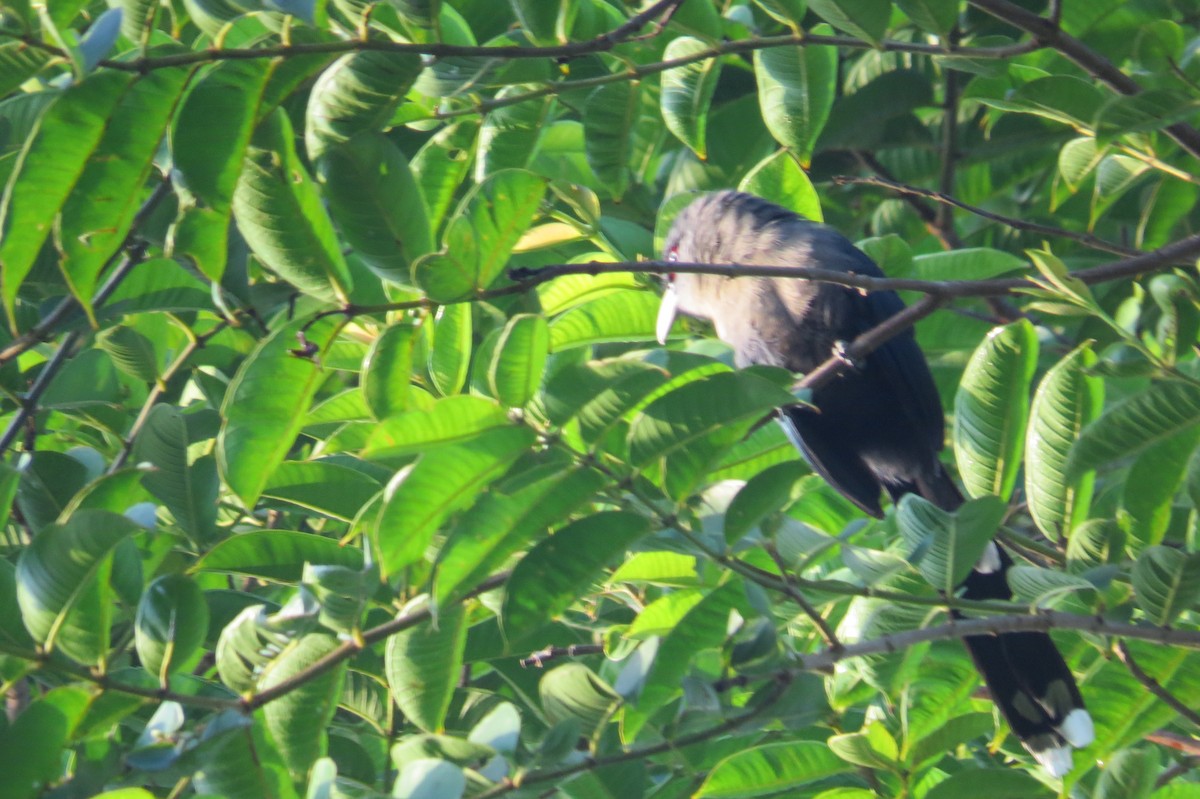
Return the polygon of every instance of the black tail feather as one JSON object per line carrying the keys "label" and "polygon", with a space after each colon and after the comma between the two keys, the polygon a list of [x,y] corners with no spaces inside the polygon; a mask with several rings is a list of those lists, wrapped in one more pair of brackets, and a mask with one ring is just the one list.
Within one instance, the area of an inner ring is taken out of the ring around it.
{"label": "black tail feather", "polygon": [[[964,642],[994,701],[1017,738],[1053,775],[1060,776],[1071,768],[1070,746],[1087,746],[1093,737],[1091,720],[1071,671],[1049,635],[1041,632],[1017,632],[997,635],[966,636]],[[962,598],[973,600],[1007,600],[1013,598],[1006,574],[1013,561],[1003,548],[993,543],[963,584]],[[916,481],[919,495],[948,511],[954,510],[965,501],[951,478],[940,467],[930,478]],[[955,611],[954,616],[962,619],[962,613]]]}

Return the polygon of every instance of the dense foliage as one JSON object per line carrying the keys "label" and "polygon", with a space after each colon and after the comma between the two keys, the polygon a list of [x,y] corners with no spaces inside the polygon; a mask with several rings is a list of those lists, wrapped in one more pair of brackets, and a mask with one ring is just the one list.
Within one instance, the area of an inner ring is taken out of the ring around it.
{"label": "dense foliage", "polygon": [[[646,797],[1198,797],[1200,674],[1200,288],[1195,269],[1200,188],[1200,8],[1184,0],[756,0],[215,0],[0,0],[0,414],[0,674],[9,713],[0,716],[0,797],[122,797]],[[739,186],[837,226],[905,287],[951,421],[947,460],[974,500],[953,516],[908,499],[881,521],[867,518],[812,475],[767,414],[795,397],[792,374],[731,368],[728,350],[698,326],[678,325],[667,348],[654,344],[654,245],[689,192]],[[956,637],[966,630],[1054,629],[1097,723],[1097,738],[1062,782],[1042,773],[998,719]],[[998,535],[1020,554],[1013,602],[963,603],[952,590],[987,541]],[[963,605],[972,621],[949,623],[948,608]]]}

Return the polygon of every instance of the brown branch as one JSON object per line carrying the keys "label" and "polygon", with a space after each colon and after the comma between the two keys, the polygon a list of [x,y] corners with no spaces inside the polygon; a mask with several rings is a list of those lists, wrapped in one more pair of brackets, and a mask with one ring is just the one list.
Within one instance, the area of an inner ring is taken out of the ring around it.
{"label": "brown branch", "polygon": [[74,354],[74,347],[81,335],[78,331],[66,335],[53,357],[43,367],[27,394],[23,397],[19,408],[0,438],[0,457],[5,454],[25,424],[35,416],[40,399],[60,370]]}
{"label": "brown branch", "polygon": [[[1034,41],[1059,52],[1096,79],[1104,83],[1118,93],[1129,96],[1140,94],[1144,88],[1123,72],[1108,59],[1061,29],[1056,21],[1043,18],[1007,0],[970,0],[970,4],[999,19],[1031,35]],[[1193,157],[1200,158],[1200,131],[1185,123],[1176,123],[1165,128],[1165,133]]]}
{"label": "brown branch", "polygon": [[131,453],[135,442],[155,405],[166,390],[167,384],[185,365],[194,353],[204,348],[209,340],[218,334],[228,326],[228,320],[221,320],[213,329],[201,335],[193,337],[158,379],[150,391],[122,444],[122,449],[110,465],[107,473],[112,474],[124,465]]}
{"label": "brown branch", "polygon": [[799,590],[792,585],[789,575],[788,567],[773,544],[769,544],[764,547],[775,563],[780,572],[784,594],[802,609],[804,613],[816,627],[828,647],[834,651],[840,651],[844,646],[828,622]]}
{"label": "brown branch", "polygon": [[[93,309],[99,309],[128,275],[145,257],[144,248],[136,246],[136,241],[140,228],[170,191],[170,179],[165,177],[156,187],[136,213],[124,242],[100,269],[102,274],[117,258],[123,256],[123,260],[98,289],[92,301]],[[60,323],[81,306],[73,296],[67,296],[30,330],[17,337],[0,351],[0,366],[41,343],[47,342],[55,334]]]}
{"label": "brown branch", "polygon": [[1200,756],[1200,740],[1161,730],[1146,736],[1146,740],[1194,756]]}
{"label": "brown branch", "polygon": [[[730,277],[763,277],[802,279],[871,291],[914,291],[943,299],[1002,296],[1042,288],[1033,279],[1025,277],[978,280],[931,281],[901,278],[882,278],[816,267],[747,265],[743,264],[707,264],[655,261],[611,263],[555,264],[537,268],[510,269],[509,276],[525,289],[564,275],[579,274],[595,275],[626,272],[664,275],[674,273],[708,274]],[[1152,251],[1125,259],[1071,272],[1070,277],[1089,285],[1134,277],[1171,266],[1200,255],[1200,235],[1193,235]]]}
{"label": "brown branch", "polygon": [[[296,689],[307,682],[357,654],[367,646],[432,618],[432,609],[426,608],[402,616],[364,631],[359,638],[349,640],[288,678],[243,700],[239,704],[243,711],[250,712]],[[493,575],[465,594],[460,601],[464,601],[503,585],[511,574],[507,571]]]}
{"label": "brown branch", "polygon": [[1200,727],[1200,714],[1193,710],[1172,694],[1160,683],[1141,668],[1125,642],[1118,639],[1115,643],[1115,652],[1118,658],[1126,667],[1134,678],[1162,701],[1195,726]]}
{"label": "brown branch", "polygon": [[955,207],[985,219],[999,223],[1011,228],[1074,241],[1090,248],[1128,257],[1140,255],[1142,251],[1102,239],[1087,233],[1079,233],[1052,226],[997,214],[959,200],[945,193],[905,184],[880,176],[859,177],[853,176],[836,176],[831,179],[835,185],[864,185],[885,188],[906,196],[923,197],[945,205]]}
{"label": "brown branch", "polygon": [[[365,39],[290,44],[258,48],[215,48],[163,56],[145,57],[122,61],[102,59],[97,66],[123,71],[141,73],[166,68],[230,60],[248,60],[329,54],[334,55],[367,51],[417,54],[436,58],[457,57],[473,57],[503,59],[569,59],[610,51],[624,39],[614,38],[615,30],[587,41],[548,46],[473,46],[448,44],[440,42],[420,43]],[[873,43],[847,36],[799,33],[726,42],[686,58],[663,62],[655,71],[731,53],[739,53],[784,46],[830,46],[923,54],[933,56],[944,55],[1001,60],[1040,49],[1044,46],[1030,42],[998,47],[960,48],[952,51],[946,46],[890,40]],[[29,34],[16,35],[0,31],[0,35],[61,58],[70,58],[66,52]],[[678,0],[670,0],[657,4],[632,18],[619,29],[626,28],[641,17],[639,28],[649,20],[648,12],[674,5]],[[633,31],[625,31],[625,38]]]}
{"label": "brown branch", "polygon": [[603,645],[595,644],[580,644],[563,647],[555,646],[548,646],[541,650],[533,653],[519,661],[519,665],[523,668],[543,668],[548,663],[556,659],[577,657],[590,655],[603,654],[604,650]]}
{"label": "brown branch", "polygon": [[815,389],[826,384],[845,371],[854,368],[855,364],[891,339],[913,326],[917,321],[930,315],[947,302],[948,298],[928,295],[860,335],[794,384],[793,390]]}
{"label": "brown branch", "polygon": [[[948,230],[939,222],[937,210],[914,195],[902,195],[901,199],[916,213],[929,233],[937,238],[944,249],[949,250],[959,249],[964,246],[951,226]],[[863,168],[883,176],[887,179],[891,180],[891,173],[873,154],[865,151],[854,151],[855,158]]]}
{"label": "brown branch", "polygon": [[541,771],[532,771],[519,776],[516,780],[505,778],[489,789],[475,795],[475,799],[492,799],[525,787],[550,782],[555,782],[582,772],[620,763],[642,760],[708,740],[732,731],[774,708],[792,681],[790,675],[784,674],[778,677],[772,690],[762,698],[754,708],[707,729],[665,740],[659,743],[599,757],[590,757],[574,765]]}

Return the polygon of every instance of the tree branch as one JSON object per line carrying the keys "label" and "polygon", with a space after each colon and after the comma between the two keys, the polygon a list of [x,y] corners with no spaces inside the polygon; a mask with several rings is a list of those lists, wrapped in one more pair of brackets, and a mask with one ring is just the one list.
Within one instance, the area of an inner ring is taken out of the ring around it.
{"label": "tree branch", "polygon": [[[213,48],[162,56],[151,56],[122,61],[101,59],[97,66],[127,72],[143,73],[159,69],[231,60],[250,60],[327,54],[332,55],[369,51],[417,54],[436,58],[469,57],[504,59],[570,59],[610,51],[656,15],[647,12],[676,5],[680,0],[669,0],[656,4],[613,31],[587,41],[548,46],[478,46],[456,45],[438,42],[420,43],[365,39],[290,44],[257,48]],[[850,48],[1001,60],[1040,49],[1045,46],[1031,42],[997,47],[960,48],[952,51],[945,46],[892,40],[871,43],[849,36],[798,33],[726,42],[682,59],[650,65],[657,72],[677,66],[722,55],[785,46],[832,46]],[[69,59],[66,52],[29,34],[0,32],[0,36],[17,41],[60,58]],[[640,17],[638,24],[617,37],[616,33],[631,26]],[[574,88],[584,83],[563,81]]]}
{"label": "tree branch", "polygon": [[1195,726],[1200,727],[1200,714],[1186,705],[1141,668],[1134,658],[1126,643],[1122,640],[1116,640],[1115,645],[1115,651],[1118,658],[1126,667],[1134,678],[1143,685],[1162,701]]}
{"label": "tree branch", "polygon": [[[164,178],[155,188],[134,216],[126,239],[101,268],[101,274],[119,257],[123,256],[123,260],[98,289],[92,301],[93,308],[100,309],[128,274],[145,258],[144,248],[134,246],[140,228],[170,191],[170,178]],[[17,337],[0,351],[0,366],[35,346],[52,338],[60,323],[80,307],[74,296],[66,296],[30,330]]]}
{"label": "tree branch", "polygon": [[[882,278],[815,267],[783,266],[761,266],[741,264],[705,264],[657,261],[611,263],[555,264],[537,268],[517,268],[509,271],[509,276],[526,290],[541,283],[564,275],[579,274],[595,275],[626,272],[664,275],[674,273],[708,274],[730,277],[762,277],[803,279],[871,291],[914,291],[943,299],[1002,296],[1039,288],[1038,284],[1026,277],[979,280],[930,281],[901,278]],[[1147,253],[1070,273],[1070,277],[1089,285],[1134,277],[1173,265],[1200,255],[1200,235],[1193,235]]]}
{"label": "tree branch", "polygon": [[[970,4],[997,18],[1031,35],[1034,41],[1059,52],[1096,79],[1101,81],[1120,94],[1132,96],[1142,93],[1143,87],[1124,73],[1109,60],[1077,39],[1061,30],[1057,21],[1043,18],[1007,0],[970,0]],[[1200,158],[1200,131],[1185,123],[1177,123],[1165,128],[1165,133],[1193,157]]]}
{"label": "tree branch", "polygon": [[66,336],[53,356],[43,367],[31,388],[22,400],[19,408],[0,438],[0,458],[6,453],[25,424],[33,418],[37,410],[38,402],[57,374],[73,354],[74,347],[81,335],[78,331]]}
{"label": "tree branch", "polygon": [[1142,251],[1102,239],[1087,233],[1079,233],[1052,226],[997,214],[959,200],[945,193],[905,184],[879,176],[860,177],[852,176],[835,176],[832,180],[835,185],[864,185],[885,188],[903,195],[921,197],[963,210],[980,217],[1015,229],[1073,241],[1090,248],[1128,257],[1142,255]]}

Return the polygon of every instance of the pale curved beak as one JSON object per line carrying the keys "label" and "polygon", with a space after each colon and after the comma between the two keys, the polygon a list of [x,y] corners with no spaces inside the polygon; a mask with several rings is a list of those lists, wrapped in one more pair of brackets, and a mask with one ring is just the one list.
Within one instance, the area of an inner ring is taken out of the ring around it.
{"label": "pale curved beak", "polygon": [[679,298],[673,285],[667,283],[662,299],[656,322],[656,337],[658,342],[665,345],[678,310]]}

